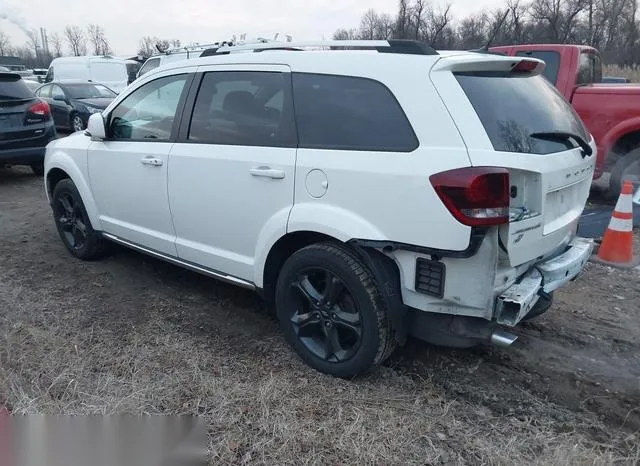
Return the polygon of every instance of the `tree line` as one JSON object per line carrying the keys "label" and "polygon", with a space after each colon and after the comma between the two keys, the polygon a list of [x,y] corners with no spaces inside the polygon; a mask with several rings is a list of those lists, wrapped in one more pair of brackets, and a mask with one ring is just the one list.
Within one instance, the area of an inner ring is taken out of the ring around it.
{"label": "tree line", "polygon": [[[61,34],[57,32],[45,35],[45,44],[40,31],[33,29],[24,31],[27,37],[26,43],[16,46],[12,44],[8,36],[4,31],[0,30],[0,56],[18,56],[28,68],[34,68],[47,67],[53,58],[64,56],[109,55],[113,53],[110,43],[103,27],[97,24],[90,24],[85,28],[75,25],[67,25]],[[157,53],[156,44],[162,48],[180,47],[180,41],[175,39],[169,40],[151,36],[145,36],[140,39],[136,53],[145,58]]]}
{"label": "tree line", "polygon": [[480,48],[493,36],[492,45],[539,43],[568,43],[588,45],[599,49],[604,62],[628,66],[640,63],[640,23],[638,19],[638,0],[507,0],[504,7],[459,18],[453,17],[451,4],[437,6],[426,0],[399,0],[398,9],[395,16],[368,10],[362,17],[358,28],[341,28],[334,33],[334,39],[415,39],[425,41],[435,48],[465,50]]}

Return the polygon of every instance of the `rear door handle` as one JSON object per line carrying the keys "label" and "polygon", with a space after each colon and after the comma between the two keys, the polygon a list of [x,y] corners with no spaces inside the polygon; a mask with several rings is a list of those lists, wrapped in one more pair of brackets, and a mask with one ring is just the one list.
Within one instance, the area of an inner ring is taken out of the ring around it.
{"label": "rear door handle", "polygon": [[150,156],[147,156],[141,159],[141,163],[145,165],[156,166],[161,166],[163,165],[163,161],[161,159]]}
{"label": "rear door handle", "polygon": [[267,166],[260,166],[250,170],[250,175],[258,177],[265,177],[275,179],[285,179],[285,171],[277,169],[273,169]]}

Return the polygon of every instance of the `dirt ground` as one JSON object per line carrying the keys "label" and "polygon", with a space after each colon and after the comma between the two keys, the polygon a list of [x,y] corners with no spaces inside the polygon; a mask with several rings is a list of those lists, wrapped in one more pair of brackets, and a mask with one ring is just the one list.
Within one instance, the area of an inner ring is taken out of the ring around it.
{"label": "dirt ground", "polygon": [[[486,347],[469,350],[438,349],[413,340],[382,367],[357,381],[338,380],[316,373],[304,365],[286,345],[275,321],[255,295],[121,248],[102,262],[87,263],[73,259],[65,250],[56,233],[44,193],[43,182],[28,171],[16,168],[0,171],[0,403],[15,413],[131,413],[200,414],[209,419],[211,462],[242,464],[575,464],[638,464],[640,460],[640,270],[621,271],[590,263],[584,277],[557,293],[555,306],[547,315],[516,330],[521,338],[509,349]],[[640,252],[640,240],[636,236],[636,251]]]}

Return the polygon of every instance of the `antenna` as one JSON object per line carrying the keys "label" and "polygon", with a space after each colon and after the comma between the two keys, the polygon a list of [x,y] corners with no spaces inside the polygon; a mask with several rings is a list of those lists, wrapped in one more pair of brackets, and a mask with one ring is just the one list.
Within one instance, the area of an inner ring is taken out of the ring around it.
{"label": "antenna", "polygon": [[489,48],[500,28],[501,28],[509,13],[509,10],[507,9],[502,17],[499,21],[489,37],[487,43],[478,49],[470,50],[473,52],[486,53],[490,53]]}

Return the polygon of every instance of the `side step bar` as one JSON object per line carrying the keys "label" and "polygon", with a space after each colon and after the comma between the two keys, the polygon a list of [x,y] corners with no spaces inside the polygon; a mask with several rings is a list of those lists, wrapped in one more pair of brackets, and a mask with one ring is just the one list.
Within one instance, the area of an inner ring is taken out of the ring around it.
{"label": "side step bar", "polygon": [[128,241],[111,234],[102,232],[102,236],[109,240],[119,244],[165,261],[219,280],[228,283],[252,290],[256,289],[254,284],[230,275],[203,267],[190,262],[179,259],[139,245]]}

